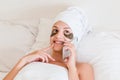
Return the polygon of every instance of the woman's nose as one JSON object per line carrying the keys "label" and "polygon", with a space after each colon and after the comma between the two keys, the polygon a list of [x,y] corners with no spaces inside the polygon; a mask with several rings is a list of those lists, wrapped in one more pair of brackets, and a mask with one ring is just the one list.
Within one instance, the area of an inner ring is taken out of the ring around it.
{"label": "woman's nose", "polygon": [[59,39],[60,37],[60,39],[64,37],[63,33],[61,32],[57,32],[59,33],[55,36]]}

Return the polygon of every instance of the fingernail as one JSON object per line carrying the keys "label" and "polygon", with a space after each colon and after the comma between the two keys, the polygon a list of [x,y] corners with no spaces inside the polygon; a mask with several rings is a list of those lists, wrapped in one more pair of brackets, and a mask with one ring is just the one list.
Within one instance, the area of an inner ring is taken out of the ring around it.
{"label": "fingernail", "polygon": [[55,59],[52,60],[55,61]]}
{"label": "fingernail", "polygon": [[64,59],[64,62],[67,62],[67,59]]}

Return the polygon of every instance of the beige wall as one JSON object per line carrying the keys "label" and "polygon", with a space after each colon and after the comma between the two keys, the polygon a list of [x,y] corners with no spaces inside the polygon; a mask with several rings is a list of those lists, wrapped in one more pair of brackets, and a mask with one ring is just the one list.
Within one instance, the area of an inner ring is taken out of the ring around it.
{"label": "beige wall", "polygon": [[81,7],[85,11],[88,16],[90,24],[92,25],[96,25],[113,26],[120,26],[120,0],[0,0],[0,19],[31,19],[39,19],[41,17],[53,17],[59,12],[68,6],[72,5],[76,5]]}

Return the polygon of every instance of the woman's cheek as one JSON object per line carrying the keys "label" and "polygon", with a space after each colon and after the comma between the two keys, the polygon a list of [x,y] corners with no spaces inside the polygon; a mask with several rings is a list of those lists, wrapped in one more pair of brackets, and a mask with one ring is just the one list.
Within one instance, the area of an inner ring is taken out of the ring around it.
{"label": "woman's cheek", "polygon": [[50,37],[50,44],[53,44],[53,37]]}

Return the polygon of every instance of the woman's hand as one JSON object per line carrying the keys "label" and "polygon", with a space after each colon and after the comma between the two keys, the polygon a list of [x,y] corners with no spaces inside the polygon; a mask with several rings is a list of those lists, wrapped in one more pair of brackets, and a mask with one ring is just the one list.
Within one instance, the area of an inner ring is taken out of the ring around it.
{"label": "woman's hand", "polygon": [[67,42],[63,45],[65,45],[66,49],[70,50],[71,53],[69,54],[71,55],[66,58],[64,59],[66,60],[64,60],[68,68],[68,72],[69,80],[79,80],[78,71],[77,72],[76,61],[76,53],[75,48],[73,44],[69,42]]}
{"label": "woman's hand", "polygon": [[45,52],[53,47],[53,45],[50,46],[50,47],[40,50],[33,52],[25,56],[18,61],[18,62],[13,68],[7,75],[8,76],[4,76],[6,77],[2,80],[13,80],[14,78],[17,74],[23,67],[29,63],[38,61],[43,62],[49,62],[49,60],[55,61],[54,60],[56,59],[53,59],[50,55]]}
{"label": "woman's hand", "polygon": [[38,50],[29,54],[25,56],[21,59],[23,63],[27,64],[33,62],[43,62],[48,63],[50,60],[55,61],[55,59],[51,57],[47,52],[46,54],[47,50],[48,50],[52,48],[54,46],[53,45],[49,46],[49,47],[44,49]]}
{"label": "woman's hand", "polygon": [[74,45],[70,42],[65,42],[64,45],[66,49],[70,51],[70,55],[64,59],[65,62],[68,68],[71,67],[75,66],[74,67],[76,66],[76,53]]}

